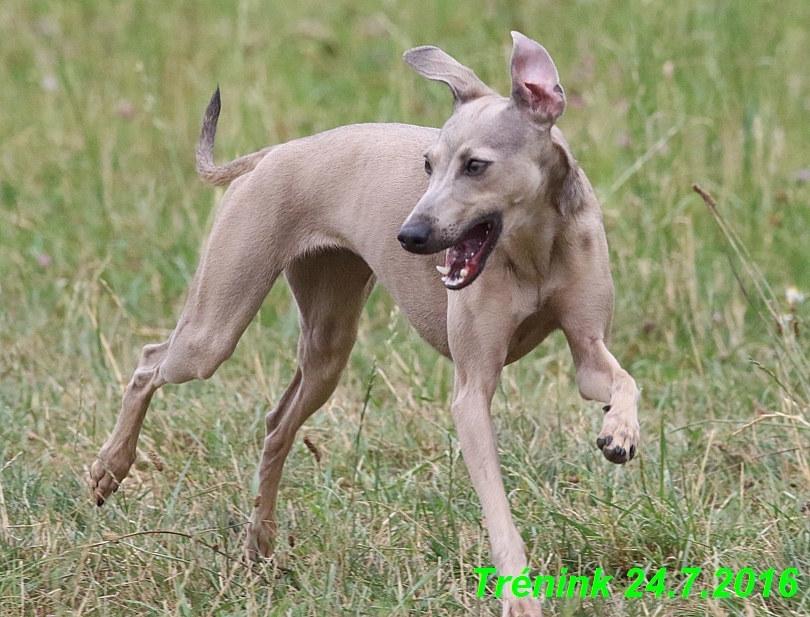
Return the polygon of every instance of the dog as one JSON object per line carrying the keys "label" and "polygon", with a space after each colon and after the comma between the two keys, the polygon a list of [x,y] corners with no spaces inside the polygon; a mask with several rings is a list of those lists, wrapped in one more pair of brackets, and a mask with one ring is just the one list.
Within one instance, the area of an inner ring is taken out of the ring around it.
{"label": "dog", "polygon": [[[267,416],[256,503],[249,524],[244,553],[254,560],[272,555],[277,493],[284,463],[300,425],[330,399],[356,339],[360,313],[376,281],[385,288],[425,341],[455,363],[452,412],[463,456],[486,519],[494,564],[499,575],[519,576],[528,565],[524,544],[513,521],[502,480],[490,405],[503,367],[529,353],[553,331],[562,328],[572,353],[580,395],[606,404],[603,427],[595,442],[609,461],[623,464],[634,457],[639,442],[638,387],[605,347],[615,299],[600,205],[556,123],[565,108],[565,97],[554,62],[541,44],[513,31],[510,97],[501,97],[464,66],[436,47],[419,47],[404,53],[404,61],[422,76],[448,85],[456,104],[442,130],[401,124],[366,124],[347,126],[270,147],[217,167],[213,161],[213,144],[220,108],[219,88],[208,106],[196,155],[198,175],[211,184],[228,185],[178,323],[166,342],[146,346],[125,393],[116,426],[91,468],[92,487],[99,507],[117,489],[135,461],[137,440],[151,398],[159,386],[209,378],[230,355],[279,275],[284,272],[301,313],[297,372],[275,408]],[[540,601],[506,592],[502,615],[541,615]]]}

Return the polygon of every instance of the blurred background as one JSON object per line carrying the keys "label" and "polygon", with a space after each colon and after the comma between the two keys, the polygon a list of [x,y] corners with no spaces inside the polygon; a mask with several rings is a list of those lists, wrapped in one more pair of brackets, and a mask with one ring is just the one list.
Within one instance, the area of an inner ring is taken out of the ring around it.
{"label": "blurred background", "polygon": [[[617,294],[611,349],[643,388],[641,457],[622,469],[611,466],[593,446],[603,412],[578,397],[569,353],[559,332],[523,361],[506,369],[495,402],[507,488],[535,573],[608,571],[616,576],[613,599],[549,599],[547,612],[566,615],[803,615],[810,611],[810,489],[807,337],[810,218],[810,4],[802,0],[464,1],[206,2],[2,0],[0,15],[0,614],[423,615],[498,614],[497,601],[477,597],[472,568],[489,565],[487,539],[449,417],[453,367],[419,339],[382,289],[373,293],[350,364],[332,400],[305,425],[286,468],[281,490],[278,555],[256,574],[237,561],[251,504],[265,415],[295,373],[296,308],[283,280],[277,283],[234,355],[210,381],[159,390],[146,421],[134,473],[101,511],[91,505],[86,471],[112,429],[122,393],[145,343],[164,341],[178,317],[222,192],[203,185],[194,174],[194,150],[206,104],[219,83],[223,105],[214,157],[220,161],[346,123],[399,121],[440,127],[453,108],[447,88],[414,75],[399,59],[406,48],[426,44],[439,45],[504,95],[509,91],[510,30],[516,29],[545,45],[556,62],[569,104],[559,125],[602,201]],[[748,596],[711,597],[719,567],[799,571],[794,594],[765,593],[762,581]],[[629,568],[664,568],[677,598],[620,599]],[[704,567],[697,585],[711,593],[681,598],[680,567]],[[691,187],[697,182],[718,200],[715,216]]]}

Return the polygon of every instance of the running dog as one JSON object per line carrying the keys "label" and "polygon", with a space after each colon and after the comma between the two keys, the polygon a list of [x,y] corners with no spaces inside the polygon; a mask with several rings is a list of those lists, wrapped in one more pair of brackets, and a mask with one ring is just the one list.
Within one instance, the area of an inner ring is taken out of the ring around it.
{"label": "running dog", "polygon": [[[277,493],[283,465],[299,428],[333,393],[355,341],[360,313],[375,283],[381,283],[426,342],[455,363],[452,411],[462,452],[485,515],[497,574],[519,576],[528,564],[523,541],[513,522],[502,480],[490,405],[503,367],[529,353],[554,330],[563,329],[572,353],[581,396],[606,403],[603,427],[595,442],[609,461],[623,464],[634,457],[639,438],[637,385],[605,347],[615,299],[599,202],[555,123],[565,109],[565,98],[553,60],[541,45],[514,31],[510,97],[500,96],[454,59],[436,47],[419,47],[406,52],[403,60],[421,75],[448,85],[455,100],[454,111],[441,130],[400,124],[366,124],[346,126],[262,150],[218,167],[213,162],[214,137],[220,109],[219,89],[208,106],[197,152],[197,171],[209,184],[228,185],[177,326],[165,343],[146,346],[128,388],[113,432],[90,469],[96,501],[100,506],[126,477],[136,457],[136,443],[151,397],[161,385],[209,378],[231,354],[280,273],[284,273],[300,310],[299,366],[286,392],[267,417],[256,502],[247,533],[245,555],[254,560],[271,555],[274,545]],[[539,600],[508,595],[504,601],[504,615],[541,615]]]}

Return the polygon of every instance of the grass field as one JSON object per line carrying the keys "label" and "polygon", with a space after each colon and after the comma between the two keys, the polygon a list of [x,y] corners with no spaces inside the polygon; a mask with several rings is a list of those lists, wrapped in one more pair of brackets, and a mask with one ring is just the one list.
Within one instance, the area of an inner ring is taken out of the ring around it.
{"label": "grass field", "polygon": [[[179,314],[220,195],[194,177],[193,152],[206,103],[218,82],[224,97],[216,153],[218,161],[349,122],[394,121],[440,126],[452,110],[447,88],[421,80],[400,61],[401,52],[420,43],[440,45],[505,94],[512,28],[543,42],[555,59],[570,103],[559,124],[602,200],[617,294],[611,349],[642,387],[640,456],[626,467],[613,467],[594,447],[603,412],[579,397],[565,340],[557,333],[527,358],[506,369],[494,403],[505,481],[535,574],[592,573],[598,566],[615,576],[612,599],[548,599],[543,606],[551,615],[807,615],[810,611],[810,384],[807,319],[810,301],[789,306],[784,291],[791,285],[810,292],[810,72],[810,4],[804,0],[459,1],[207,2],[3,0],[0,9],[0,615],[494,615],[501,609],[493,597],[476,598],[476,567],[489,565],[488,543],[449,414],[453,367],[420,340],[381,289],[373,292],[349,366],[333,398],[302,430],[282,479],[277,557],[253,573],[237,560],[252,501],[265,414],[295,373],[296,308],[283,281],[276,285],[233,356],[210,381],[162,389],[151,404],[133,473],[103,509],[93,507],[87,481],[89,465],[112,429],[122,393],[144,344],[164,340]],[[747,598],[701,598],[698,590],[717,588],[717,568],[799,569],[795,595],[764,597],[761,582]],[[623,599],[629,568],[664,568],[678,597]],[[725,232],[690,186],[696,181],[716,197]],[[689,597],[681,599],[681,567],[704,568]],[[304,434],[317,447],[320,461],[302,443]]]}

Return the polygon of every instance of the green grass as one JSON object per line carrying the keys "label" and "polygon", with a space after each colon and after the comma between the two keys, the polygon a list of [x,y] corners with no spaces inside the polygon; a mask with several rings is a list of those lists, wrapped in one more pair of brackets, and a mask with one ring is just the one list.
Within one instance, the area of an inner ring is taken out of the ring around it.
{"label": "green grass", "polygon": [[[796,306],[797,338],[791,326],[780,333],[767,310],[787,315],[786,286],[809,290],[810,184],[797,182],[797,172],[810,166],[809,4],[804,0],[719,0],[383,2],[196,2],[3,0],[0,11],[0,615],[499,615],[496,600],[476,598],[474,568],[490,564],[479,504],[466,475],[449,413],[453,366],[422,343],[381,289],[372,295],[349,366],[332,400],[302,428],[282,479],[277,558],[255,574],[237,561],[250,508],[265,414],[287,385],[295,369],[296,309],[283,283],[277,284],[231,360],[209,381],[159,390],[146,421],[133,474],[102,510],[91,506],[87,469],[113,426],[122,391],[145,343],[161,341],[174,325],[221,192],[202,186],[193,173],[193,152],[204,108],[217,82],[224,92],[217,161],[348,122],[399,121],[440,126],[452,109],[447,89],[417,77],[399,60],[403,50],[418,44],[439,44],[502,92],[508,92],[509,29],[517,29],[547,45],[557,63],[570,103],[560,125],[603,201],[617,295],[611,349],[643,388],[639,459],[620,469],[607,463],[593,445],[603,413],[578,397],[569,353],[560,334],[505,372],[494,402],[507,489],[536,574],[591,573],[598,566],[620,578],[631,568],[705,568],[694,589],[716,586],[716,568],[800,569],[797,594],[763,599],[761,586],[748,598],[619,599],[628,582],[617,582],[612,600],[548,600],[545,610],[554,615],[806,615],[810,610],[810,390],[807,386],[807,303]],[[694,181],[713,193],[725,220],[750,254],[740,257],[691,186]],[[321,452],[319,464],[300,440],[306,435]],[[775,291],[773,299],[755,289],[763,280]]]}

